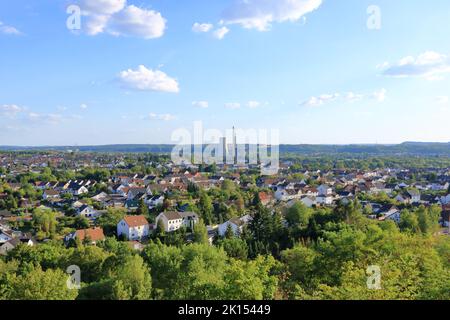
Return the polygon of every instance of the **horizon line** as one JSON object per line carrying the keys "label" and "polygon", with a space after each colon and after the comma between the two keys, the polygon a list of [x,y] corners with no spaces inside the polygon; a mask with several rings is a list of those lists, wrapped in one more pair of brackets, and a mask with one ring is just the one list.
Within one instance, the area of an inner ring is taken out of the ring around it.
{"label": "horizon line", "polygon": [[[108,143],[104,144],[79,144],[69,145],[71,144],[63,145],[48,145],[44,144],[38,145],[0,145],[0,148],[62,148],[93,147],[118,146],[174,146],[179,144],[173,143]],[[282,146],[356,146],[392,146],[405,144],[409,143],[426,144],[450,144],[450,141],[443,142],[433,141],[405,141],[397,143],[354,143],[348,142],[350,143],[281,143],[277,145]],[[238,145],[255,145],[255,143],[250,144],[248,143],[238,143]],[[212,143],[207,143],[202,145],[214,144]],[[190,144],[192,146],[199,144]],[[269,144],[260,144],[263,145],[271,145]]]}

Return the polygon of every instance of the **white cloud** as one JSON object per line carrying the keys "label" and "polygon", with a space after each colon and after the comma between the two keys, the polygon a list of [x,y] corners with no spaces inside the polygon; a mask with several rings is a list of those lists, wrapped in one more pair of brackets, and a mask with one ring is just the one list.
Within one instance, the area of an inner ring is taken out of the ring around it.
{"label": "white cloud", "polygon": [[272,23],[277,22],[279,23],[287,21],[298,21],[305,15],[319,8],[323,0],[235,0],[233,5],[227,9],[223,14],[224,22],[227,24],[238,24],[245,28],[252,29],[256,29],[260,31],[266,31],[270,29]]}
{"label": "white cloud", "polygon": [[204,33],[209,32],[213,27],[213,25],[208,23],[196,23],[198,22],[194,23],[193,28],[192,26],[192,31],[202,33],[200,32]]}
{"label": "white cloud", "polygon": [[170,114],[160,114],[150,113],[149,116],[150,119],[153,120],[171,121],[175,119],[175,116]]}
{"label": "white cloud", "polygon": [[32,112],[31,111],[28,115],[29,119],[34,120],[36,120],[40,118],[41,116],[40,114]]}
{"label": "white cloud", "polygon": [[231,109],[239,109],[241,106],[241,104],[236,102],[229,102],[231,103],[226,103],[225,106],[226,108]]}
{"label": "white cloud", "polygon": [[364,95],[352,92],[348,92],[345,96],[346,101],[351,102],[356,102],[362,100],[364,97]]}
{"label": "white cloud", "polygon": [[317,97],[315,96],[311,97],[307,100],[301,103],[300,105],[304,106],[308,106],[313,107],[320,106],[328,102],[330,102],[335,100],[341,95],[337,93],[333,94],[324,94]]}
{"label": "white cloud", "polygon": [[56,125],[66,121],[77,120],[82,118],[78,115],[73,114],[67,116],[60,113],[40,113],[30,110],[26,107],[23,107],[13,104],[9,105],[0,105],[0,120],[4,119],[8,119],[8,124],[12,127],[20,128],[22,130],[28,128],[28,126],[32,124],[37,125]]}
{"label": "white cloud", "polygon": [[131,89],[143,91],[153,91],[175,93],[179,93],[179,86],[177,80],[170,77],[165,73],[159,70],[154,71],[145,67],[144,65],[140,65],[136,70],[129,69],[121,72],[119,75],[119,79],[124,87]]}
{"label": "white cloud", "polygon": [[247,107],[252,108],[257,108],[261,106],[261,103],[258,101],[248,101],[247,103]]}
{"label": "white cloud", "polygon": [[108,29],[111,34],[115,35],[132,36],[140,37],[147,39],[159,38],[164,34],[166,21],[158,11],[141,9],[133,5],[131,5],[113,15],[108,24]]}
{"label": "white cloud", "polygon": [[88,110],[88,105],[83,103],[83,104],[80,105],[80,109],[86,110],[87,108]]}
{"label": "white cloud", "polygon": [[376,91],[371,94],[371,98],[372,98],[379,102],[384,102],[386,99],[387,90],[383,88],[382,90]]}
{"label": "white cloud", "polygon": [[21,32],[17,29],[14,27],[7,25],[0,21],[0,33],[7,35],[22,35],[22,32]]}
{"label": "white cloud", "polygon": [[450,98],[447,96],[439,96],[437,97],[436,98],[436,102],[439,104],[446,105],[444,104],[449,104]]}
{"label": "white cloud", "polygon": [[51,113],[47,114],[43,113],[30,112],[26,115],[28,120],[32,121],[32,122],[40,124],[40,123],[45,124],[57,125],[62,123],[63,122],[73,120],[81,120],[82,118],[81,116],[77,115],[73,115],[65,116],[61,114],[55,113]]}
{"label": "white cloud", "polygon": [[428,51],[415,58],[410,56],[400,59],[400,61],[393,65],[387,65],[386,69],[384,70],[383,75],[391,77],[422,77],[428,80],[434,80],[441,79],[443,74],[450,73],[450,58],[446,55],[432,51]]}
{"label": "white cloud", "polygon": [[103,15],[108,16],[118,12],[126,7],[126,0],[80,0],[78,3],[83,13],[89,15]]}
{"label": "white cloud", "polygon": [[384,88],[373,92],[369,94],[364,94],[352,92],[348,92],[344,94],[339,93],[331,94],[325,94],[318,96],[313,96],[306,100],[300,103],[301,106],[305,106],[314,107],[321,106],[327,103],[333,102],[337,100],[340,100],[351,103],[360,101],[364,99],[370,99],[375,100],[380,103],[386,101],[387,90]]}
{"label": "white cloud", "polygon": [[213,35],[215,38],[220,40],[224,38],[227,33],[229,33],[230,30],[226,27],[221,27],[213,32]]}
{"label": "white cloud", "polygon": [[94,35],[105,33],[111,34],[117,36],[133,36],[148,39],[158,38],[163,36],[166,26],[166,20],[162,17],[161,13],[151,10],[142,9],[133,5],[126,5],[126,0],[81,0],[78,4],[82,11],[82,13],[86,18],[83,26],[87,34]]}
{"label": "white cloud", "polygon": [[209,105],[208,101],[193,101],[192,104],[193,106],[201,108],[208,108],[209,106]]}
{"label": "white cloud", "polygon": [[10,118],[14,118],[20,113],[24,111],[24,108],[14,104],[10,105],[1,105],[0,108],[0,114],[5,117]]}

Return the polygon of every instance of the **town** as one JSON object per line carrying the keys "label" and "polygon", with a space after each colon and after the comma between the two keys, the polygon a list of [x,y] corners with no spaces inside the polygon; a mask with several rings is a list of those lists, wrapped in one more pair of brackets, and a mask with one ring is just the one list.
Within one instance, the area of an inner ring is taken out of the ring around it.
{"label": "town", "polygon": [[[26,248],[38,248],[53,245],[65,251],[71,248],[100,247],[122,244],[131,252],[142,255],[155,246],[184,247],[201,243],[211,247],[221,248],[231,257],[250,261],[264,254],[283,260],[288,250],[294,250],[299,241],[322,241],[329,232],[339,230],[337,222],[369,228],[385,224],[409,234],[419,234],[448,239],[450,208],[450,160],[445,158],[437,164],[435,159],[386,159],[393,166],[379,167],[380,158],[361,164],[364,160],[355,159],[346,161],[332,158],[294,157],[290,155],[280,159],[279,174],[271,176],[261,176],[258,165],[175,165],[167,154],[135,153],[87,153],[72,151],[36,151],[0,152],[0,254],[6,262],[23,258]],[[87,277],[95,278],[99,276],[94,274]]]}

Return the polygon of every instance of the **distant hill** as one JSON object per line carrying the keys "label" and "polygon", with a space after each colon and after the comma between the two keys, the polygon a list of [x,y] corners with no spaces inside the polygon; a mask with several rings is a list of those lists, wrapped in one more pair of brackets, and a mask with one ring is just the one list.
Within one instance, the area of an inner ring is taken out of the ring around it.
{"label": "distant hill", "polygon": [[[284,154],[288,153],[304,155],[322,154],[350,154],[373,155],[406,155],[429,156],[450,156],[450,143],[405,142],[401,144],[393,145],[356,144],[352,145],[309,145],[305,144],[299,145],[280,145],[280,153]],[[0,146],[0,151],[67,151],[94,152],[105,153],[109,152],[116,153],[144,153],[148,152],[155,153],[170,153],[175,145],[163,144],[158,145],[142,144],[124,144],[122,145],[84,146],[62,146],[54,147],[50,146],[32,147],[8,146]]]}
{"label": "distant hill", "polygon": [[360,144],[350,145],[280,145],[280,153],[311,154],[335,154],[339,153],[358,154],[385,155],[412,155],[445,156],[450,156],[450,143],[432,143],[410,142],[405,142],[405,143],[394,145],[364,145]]}

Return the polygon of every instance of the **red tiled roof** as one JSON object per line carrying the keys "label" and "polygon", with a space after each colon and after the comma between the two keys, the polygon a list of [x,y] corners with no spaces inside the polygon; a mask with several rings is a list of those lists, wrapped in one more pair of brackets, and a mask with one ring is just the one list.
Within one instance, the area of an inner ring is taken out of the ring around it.
{"label": "red tiled roof", "polygon": [[124,221],[126,222],[129,227],[135,227],[139,226],[148,225],[149,224],[145,217],[141,215],[137,216],[126,216],[124,217]]}
{"label": "red tiled roof", "polygon": [[88,229],[78,230],[76,232],[76,237],[82,241],[86,238],[88,238],[92,241],[100,241],[105,239],[104,233],[102,228],[90,228],[92,229]]}

